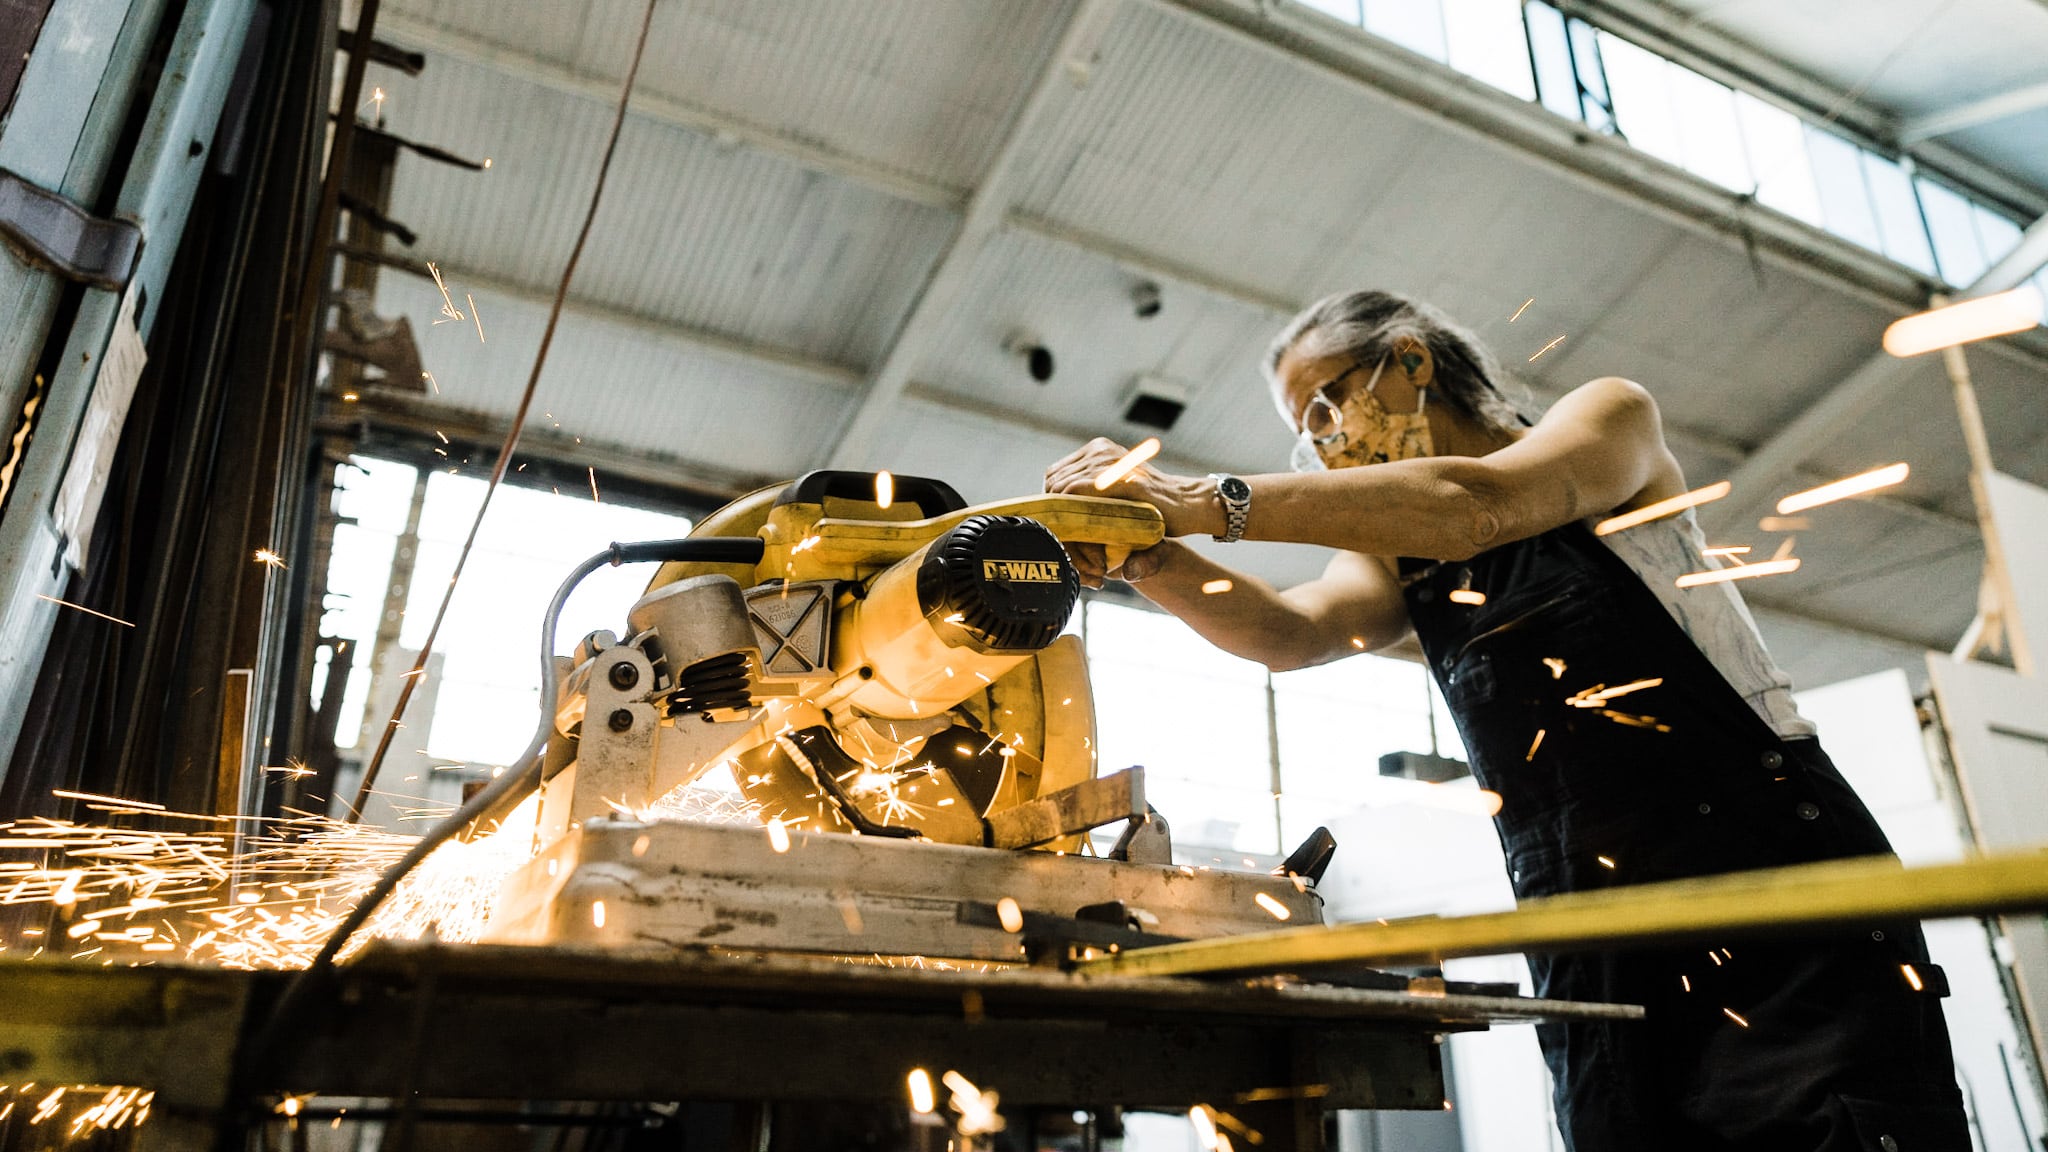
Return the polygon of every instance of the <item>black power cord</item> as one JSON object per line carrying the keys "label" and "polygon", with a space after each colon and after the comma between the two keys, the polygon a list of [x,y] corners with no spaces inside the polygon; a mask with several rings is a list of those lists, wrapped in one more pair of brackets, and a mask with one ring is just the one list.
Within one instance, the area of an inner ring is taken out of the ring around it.
{"label": "black power cord", "polygon": [[546,747],[553,727],[554,641],[560,615],[575,587],[600,567],[642,562],[759,563],[765,550],[762,539],[747,537],[726,538],[708,537],[651,541],[626,544],[618,543],[578,564],[558,588],[544,616],[540,647],[540,712],[532,742],[507,769],[445,819],[428,831],[403,857],[386,870],[330,936],[308,967],[297,974],[282,994],[251,1051],[260,1060],[311,995],[330,976],[339,953],[411,871],[443,844],[470,829],[488,814],[509,806],[539,785]]}

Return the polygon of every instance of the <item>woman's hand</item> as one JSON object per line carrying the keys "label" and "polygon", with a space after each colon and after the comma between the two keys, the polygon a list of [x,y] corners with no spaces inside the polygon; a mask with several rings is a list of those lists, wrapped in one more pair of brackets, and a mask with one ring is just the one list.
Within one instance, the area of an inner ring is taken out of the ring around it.
{"label": "woman's hand", "polygon": [[[1100,436],[1046,469],[1045,491],[1057,494],[1076,494],[1134,500],[1150,504],[1160,511],[1169,537],[1198,533],[1219,534],[1225,526],[1223,512],[1214,490],[1214,482],[1205,477],[1187,477],[1166,473],[1142,464],[1106,489],[1098,489],[1094,483],[1100,474],[1127,454],[1128,448]],[[1125,578],[1144,578],[1131,575],[1127,564]]]}
{"label": "woman's hand", "polygon": [[1168,561],[1171,549],[1179,546],[1169,540],[1129,554],[1115,570],[1108,567],[1105,546],[1096,543],[1066,542],[1064,546],[1076,568],[1085,587],[1098,590],[1110,578],[1133,582],[1142,581],[1156,574]]}

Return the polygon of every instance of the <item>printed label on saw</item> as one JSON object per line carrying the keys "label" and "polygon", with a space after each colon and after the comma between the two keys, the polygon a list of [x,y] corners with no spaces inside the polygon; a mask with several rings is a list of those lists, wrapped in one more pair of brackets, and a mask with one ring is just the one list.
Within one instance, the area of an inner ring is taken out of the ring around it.
{"label": "printed label on saw", "polygon": [[1057,561],[997,560],[983,559],[983,580],[1005,582],[1060,583],[1060,567]]}

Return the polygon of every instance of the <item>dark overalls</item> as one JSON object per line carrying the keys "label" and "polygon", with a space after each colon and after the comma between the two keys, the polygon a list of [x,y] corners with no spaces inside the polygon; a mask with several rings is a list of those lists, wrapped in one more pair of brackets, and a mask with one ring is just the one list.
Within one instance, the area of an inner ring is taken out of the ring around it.
{"label": "dark overalls", "polygon": [[[1400,561],[1410,618],[1463,737],[1477,782],[1503,797],[1496,824],[1517,896],[1530,897],[1891,851],[1884,834],[1813,738],[1781,739],[1743,700],[1633,571],[1579,522],[1457,562]],[[1529,957],[1537,996],[1644,1005],[1642,1022],[1569,1022],[1538,1027],[1563,1133],[1572,1152],[1712,1149],[1909,1152],[1967,1152],[1970,1144],[1939,998],[1947,989],[1916,923],[1874,923],[1797,940]],[[1569,701],[1576,693],[1660,677],[1663,683],[1584,708]],[[1485,595],[1481,605],[1452,602],[1448,593],[1462,587]]]}

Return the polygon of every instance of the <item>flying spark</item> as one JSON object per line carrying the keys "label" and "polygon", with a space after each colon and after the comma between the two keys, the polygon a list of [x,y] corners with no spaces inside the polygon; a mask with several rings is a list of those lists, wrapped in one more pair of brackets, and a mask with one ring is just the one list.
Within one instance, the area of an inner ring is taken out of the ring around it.
{"label": "flying spark", "polygon": [[1749,1022],[1742,1016],[1730,1009],[1724,1007],[1722,1010],[1727,1017],[1740,1026],[1746,1028],[1750,1027]]}
{"label": "flying spark", "polygon": [[1533,762],[1533,758],[1545,738],[1547,729],[1538,729],[1525,757],[1525,762]]}
{"label": "flying spark", "polygon": [[443,319],[434,321],[437,325],[451,320],[458,321],[467,318],[453,303],[450,293],[436,264],[428,261],[427,268],[445,302],[441,311]]}
{"label": "flying spark", "polygon": [[1683,574],[1676,578],[1676,586],[1680,588],[1690,588],[1709,584],[1788,573],[1798,570],[1802,562],[1798,557],[1740,565],[1736,567]]}
{"label": "flying spark", "polygon": [[1205,1150],[1214,1150],[1217,1146],[1218,1134],[1211,1110],[1205,1105],[1198,1104],[1189,1110],[1188,1116],[1197,1139],[1198,1146]]}
{"label": "flying spark", "polygon": [[1254,901],[1263,909],[1277,920],[1285,921],[1291,917],[1291,912],[1286,906],[1269,894],[1264,892],[1254,893]]}
{"label": "flying spark", "polygon": [[780,818],[772,818],[765,824],[766,834],[772,850],[778,854],[786,853],[790,847],[790,840],[786,826]]}
{"label": "flying spark", "polygon": [[1601,683],[1569,696],[1566,702],[1573,707],[1592,709],[1602,708],[1610,700],[1661,685],[1664,681],[1662,676],[1637,680],[1610,688]]}
{"label": "flying spark", "polygon": [[1702,555],[1707,557],[1732,558],[1750,553],[1752,550],[1751,546],[1720,546],[1702,549]]}
{"label": "flying spark", "polygon": [[880,509],[887,510],[894,503],[894,478],[890,472],[885,470],[875,473],[875,502]]}
{"label": "flying spark", "polygon": [[1545,345],[1529,358],[1529,362],[1533,362],[1552,349],[1565,341],[1566,336],[1561,335]]}
{"label": "flying spark", "polygon": [[1786,496],[1777,503],[1776,510],[1780,515],[1788,515],[1903,482],[1909,476],[1909,465],[1902,462],[1858,474],[1811,489]]}
{"label": "flying spark", "polygon": [[1204,594],[1211,595],[1230,592],[1234,586],[1230,579],[1217,579],[1204,582],[1201,586],[1201,590]]}
{"label": "flying spark", "polygon": [[107,620],[131,628],[135,626],[130,622],[79,604],[42,594],[36,594],[37,598]]}
{"label": "flying spark", "polygon": [[1812,528],[1811,519],[1804,517],[1789,517],[1767,516],[1760,519],[1759,530],[1771,533],[1787,533],[1803,531]]}
{"label": "flying spark", "polygon": [[1902,971],[1911,988],[1916,992],[1922,991],[1924,987],[1923,981],[1912,964],[1901,964]]}
{"label": "flying spark", "polygon": [[279,570],[285,570],[287,565],[280,555],[269,549],[259,549],[254,552],[254,561]]}
{"label": "flying spark", "polygon": [[601,501],[599,499],[599,492],[594,473],[594,466],[589,466],[587,469],[589,477],[589,483],[594,504]]}
{"label": "flying spark", "polygon": [[1559,680],[1567,669],[1567,665],[1565,661],[1559,658],[1545,657],[1541,660],[1551,672],[1554,680]]}
{"label": "flying spark", "polygon": [[1611,858],[1604,855],[1596,856],[1596,860],[1604,867],[1611,870],[1616,868],[1616,862]]}
{"label": "flying spark", "polygon": [[1486,595],[1482,592],[1470,589],[1453,589],[1448,594],[1448,598],[1451,602],[1473,606],[1484,605],[1487,600]]}
{"label": "flying spark", "polygon": [[1131,449],[1096,476],[1093,483],[1097,491],[1106,490],[1132,473],[1141,465],[1158,454],[1161,448],[1161,441],[1156,437],[1149,437]]}
{"label": "flying spark", "polygon": [[1723,480],[1695,490],[1675,496],[1599,522],[1594,529],[1597,536],[1604,536],[1682,512],[1688,508],[1723,498],[1732,490],[1731,481]]}
{"label": "flying spark", "polygon": [[1510,324],[1516,322],[1519,318],[1533,302],[1534,297],[1528,299],[1519,307],[1516,310],[1510,318]]}
{"label": "flying spark", "polygon": [[1014,898],[1006,896],[998,900],[997,907],[998,919],[1004,931],[1013,934],[1021,932],[1024,926],[1024,916],[1019,904]]}
{"label": "flying spark", "polygon": [[470,308],[471,318],[474,320],[480,343],[485,343],[484,332],[480,317],[480,313],[476,307],[472,294],[465,293],[465,297]]}
{"label": "flying spark", "polygon": [[922,1067],[912,1069],[907,1078],[908,1090],[913,1111],[922,1115],[932,1114],[936,1105],[934,1088],[929,1072]]}

